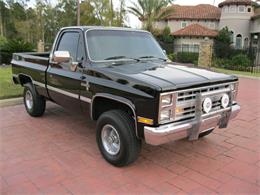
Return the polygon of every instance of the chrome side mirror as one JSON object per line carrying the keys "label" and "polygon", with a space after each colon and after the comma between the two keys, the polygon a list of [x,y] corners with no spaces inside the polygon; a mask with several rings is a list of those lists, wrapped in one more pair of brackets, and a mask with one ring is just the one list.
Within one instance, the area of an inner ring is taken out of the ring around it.
{"label": "chrome side mirror", "polygon": [[166,56],[167,54],[166,50],[163,50],[163,52]]}
{"label": "chrome side mirror", "polygon": [[55,51],[53,57],[53,61],[57,63],[67,63],[71,61],[71,57],[69,52],[67,51]]}

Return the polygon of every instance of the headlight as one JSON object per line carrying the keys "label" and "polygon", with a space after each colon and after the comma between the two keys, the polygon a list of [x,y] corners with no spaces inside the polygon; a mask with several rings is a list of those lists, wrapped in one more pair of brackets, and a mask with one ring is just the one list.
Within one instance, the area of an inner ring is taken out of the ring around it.
{"label": "headlight", "polygon": [[169,95],[163,95],[161,98],[161,103],[162,107],[168,106],[172,104],[172,94],[167,94]]}
{"label": "headlight", "polygon": [[175,105],[174,100],[175,102],[175,93],[165,93],[167,94],[162,94],[160,97],[160,104],[159,111],[158,122],[160,123],[172,121],[174,117]]}
{"label": "headlight", "polygon": [[233,100],[233,104],[236,100],[238,91],[238,82],[234,83],[233,82],[230,86],[232,98]]}
{"label": "headlight", "polygon": [[160,121],[169,121],[171,118],[172,114],[172,110],[170,109],[165,109],[161,111],[160,114]]}
{"label": "headlight", "polygon": [[229,104],[229,96],[226,94],[224,94],[221,99],[221,104],[223,108],[227,108]]}

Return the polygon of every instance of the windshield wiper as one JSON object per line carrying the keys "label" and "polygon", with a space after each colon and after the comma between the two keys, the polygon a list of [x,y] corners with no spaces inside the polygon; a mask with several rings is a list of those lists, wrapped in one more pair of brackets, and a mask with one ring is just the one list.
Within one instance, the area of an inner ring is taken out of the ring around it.
{"label": "windshield wiper", "polygon": [[139,59],[133,58],[125,56],[113,56],[111,57],[106,58],[103,60],[112,60],[123,59],[130,60],[128,59],[133,60],[134,60],[138,62],[139,61],[141,60]]}
{"label": "windshield wiper", "polygon": [[138,58],[141,59],[147,59],[152,58],[159,59],[165,61],[167,61],[167,59],[154,56],[142,56]]}

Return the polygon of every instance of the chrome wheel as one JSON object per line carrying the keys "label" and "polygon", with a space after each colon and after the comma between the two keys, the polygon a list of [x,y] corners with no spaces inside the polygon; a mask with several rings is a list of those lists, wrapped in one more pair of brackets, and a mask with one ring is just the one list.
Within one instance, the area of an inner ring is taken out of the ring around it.
{"label": "chrome wheel", "polygon": [[111,155],[115,155],[119,153],[120,149],[120,138],[118,133],[116,129],[111,125],[108,124],[104,126],[103,127],[101,131],[101,138],[103,146],[106,151],[107,152]]}
{"label": "chrome wheel", "polygon": [[33,97],[31,91],[27,90],[25,96],[25,102],[28,109],[32,109],[33,105]]}

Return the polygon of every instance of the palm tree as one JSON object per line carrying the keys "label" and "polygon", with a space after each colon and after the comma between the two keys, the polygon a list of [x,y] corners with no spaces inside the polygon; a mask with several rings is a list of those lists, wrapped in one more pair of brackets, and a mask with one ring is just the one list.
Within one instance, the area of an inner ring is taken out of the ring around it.
{"label": "palm tree", "polygon": [[153,32],[153,23],[156,21],[163,20],[173,12],[173,9],[167,8],[166,8],[168,4],[173,2],[173,0],[137,0],[137,3],[133,2],[132,1],[132,6],[128,7],[130,13],[131,13],[138,17],[139,19],[140,20],[144,22],[144,28],[149,31],[152,32]]}

